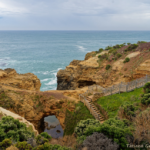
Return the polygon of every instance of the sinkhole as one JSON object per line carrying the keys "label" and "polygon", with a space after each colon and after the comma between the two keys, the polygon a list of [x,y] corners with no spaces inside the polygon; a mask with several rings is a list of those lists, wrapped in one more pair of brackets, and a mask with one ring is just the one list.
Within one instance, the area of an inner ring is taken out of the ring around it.
{"label": "sinkhole", "polygon": [[50,115],[52,116],[48,116],[43,118],[44,120],[43,121],[43,125],[41,126],[43,126],[41,131],[39,132],[46,132],[53,138],[57,139],[61,137],[63,137],[64,132],[61,126],[59,121],[56,117],[55,115]]}

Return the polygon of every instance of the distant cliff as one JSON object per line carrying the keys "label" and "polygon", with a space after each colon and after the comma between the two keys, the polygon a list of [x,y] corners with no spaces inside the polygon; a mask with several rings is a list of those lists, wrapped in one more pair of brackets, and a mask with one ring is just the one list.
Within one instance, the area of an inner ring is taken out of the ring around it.
{"label": "distant cliff", "polygon": [[150,74],[150,42],[143,42],[141,41],[136,44],[132,44],[128,43],[126,46],[126,44],[116,45],[111,47],[109,46],[105,49],[100,49],[99,51],[95,51],[90,53],[86,53],[85,60],[81,61],[77,60],[73,60],[64,70],[59,70],[57,74],[57,90],[73,90],[79,88],[84,87],[95,84],[105,87],[122,82],[127,82],[140,77],[145,76],[145,74]]}

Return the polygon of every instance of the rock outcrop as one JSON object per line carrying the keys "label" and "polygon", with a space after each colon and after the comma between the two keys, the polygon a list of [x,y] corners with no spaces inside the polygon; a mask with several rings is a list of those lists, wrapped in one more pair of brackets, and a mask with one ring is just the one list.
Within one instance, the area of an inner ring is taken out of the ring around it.
{"label": "rock outcrop", "polygon": [[[128,82],[132,80],[141,77],[146,75],[144,74],[150,74],[150,70],[149,68],[150,64],[150,60],[148,60],[150,57],[150,42],[146,43],[142,43],[138,44],[138,47],[131,49],[132,45],[127,52],[127,50],[129,46],[127,45],[117,49],[113,49],[109,51],[107,50],[100,52],[95,52],[87,53],[85,57],[85,60],[82,61],[74,60],[63,70],[59,70],[57,74],[57,90],[73,90],[84,87],[96,84],[105,87],[120,83],[121,82]],[[125,64],[124,61],[127,56],[131,60]],[[107,70],[105,66],[110,65],[110,69]]]}
{"label": "rock outcrop", "polygon": [[21,89],[32,90],[34,90],[39,91],[40,89],[41,84],[39,78],[38,80],[37,76],[31,73],[22,74],[18,74],[14,69],[8,68],[9,69],[1,70],[0,71],[0,84],[8,85],[14,87]]}
{"label": "rock outcrop", "polygon": [[[65,96],[64,97],[63,92],[55,91],[49,91],[45,92],[26,90],[17,88],[2,84],[0,88],[0,106],[5,109],[10,111],[13,113],[17,114],[23,118],[24,118],[29,122],[30,122],[34,125],[35,129],[39,131],[39,132],[43,132],[42,128],[44,125],[44,117],[51,115],[55,115],[56,117],[59,121],[63,129],[65,128],[64,122],[65,120],[65,115],[66,109],[73,111],[75,108],[74,102],[76,102],[71,97]],[[68,102],[70,103],[68,106]]]}

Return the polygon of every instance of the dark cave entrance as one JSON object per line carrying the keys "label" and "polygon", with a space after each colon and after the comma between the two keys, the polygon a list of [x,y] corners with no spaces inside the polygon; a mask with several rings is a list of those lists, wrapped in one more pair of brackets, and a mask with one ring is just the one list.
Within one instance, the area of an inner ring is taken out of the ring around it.
{"label": "dark cave entrance", "polygon": [[78,88],[81,88],[86,86],[90,86],[95,84],[97,83],[93,81],[89,81],[83,80],[82,81],[78,81]]}

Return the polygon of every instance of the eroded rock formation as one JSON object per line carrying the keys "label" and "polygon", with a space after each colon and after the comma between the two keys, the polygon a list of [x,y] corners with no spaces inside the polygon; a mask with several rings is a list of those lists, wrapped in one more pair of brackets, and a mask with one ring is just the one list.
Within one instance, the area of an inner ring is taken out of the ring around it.
{"label": "eroded rock formation", "polygon": [[39,78],[38,80],[37,76],[31,73],[22,74],[18,74],[14,69],[8,68],[9,69],[1,70],[0,71],[0,84],[3,84],[18,88],[20,89],[33,90],[39,91],[40,89],[41,84]]}
{"label": "eroded rock formation", "polygon": [[[85,57],[85,60],[82,61],[74,60],[66,67],[66,69],[58,71],[57,76],[57,90],[73,90],[96,84],[105,87],[111,86],[111,85],[120,83],[121,82],[128,82],[134,79],[145,76],[146,74],[150,74],[150,42],[146,43],[142,43],[137,45],[139,46],[135,48],[128,51],[126,49],[130,46],[124,46],[118,49],[110,51],[96,52],[87,53]],[[130,61],[126,63],[124,63],[125,58],[129,57]],[[110,65],[110,69],[107,70],[105,66]]]}
{"label": "eroded rock formation", "polygon": [[[59,121],[63,129],[65,128],[64,123],[65,119],[65,115],[66,109],[68,109],[72,112],[75,108],[74,101],[70,98],[66,96],[64,96],[61,92],[57,91],[49,92],[43,92],[37,91],[25,90],[17,88],[12,87],[7,85],[3,85],[2,83],[0,90],[0,106],[5,109],[15,113],[26,119],[28,121],[32,123],[38,131],[42,131],[40,129],[43,123],[44,126],[44,117],[51,115],[55,115]],[[68,103],[68,102],[70,102],[69,106]]]}

